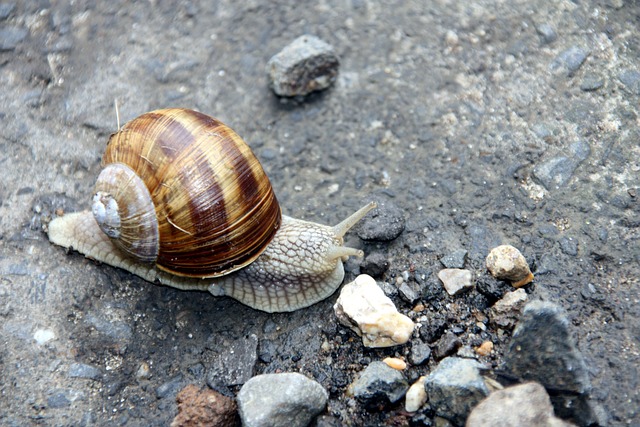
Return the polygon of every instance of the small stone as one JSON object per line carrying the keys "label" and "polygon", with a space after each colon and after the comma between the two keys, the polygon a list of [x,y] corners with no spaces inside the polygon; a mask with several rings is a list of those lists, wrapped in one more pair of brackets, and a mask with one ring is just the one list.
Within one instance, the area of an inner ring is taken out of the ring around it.
{"label": "small stone", "polygon": [[61,408],[69,406],[71,402],[63,391],[60,391],[55,393],[47,399],[47,403],[48,407],[53,408]]}
{"label": "small stone", "polygon": [[243,427],[307,427],[314,417],[324,410],[329,395],[320,384],[299,373],[278,373],[276,374],[263,374],[252,378],[243,385],[237,396],[237,403]]}
{"label": "small stone", "polygon": [[358,377],[348,388],[347,394],[356,398],[370,408],[397,402],[404,396],[409,386],[407,380],[401,372],[392,368],[381,362],[372,362]]}
{"label": "small stone", "polygon": [[247,336],[232,340],[226,339],[215,334],[213,334],[207,342],[207,347],[217,351],[217,356],[212,363],[207,372],[207,383],[213,390],[220,386],[227,386],[243,384],[252,377],[258,358],[258,338],[254,333]]}
{"label": "small stone", "polygon": [[493,350],[494,345],[493,342],[489,341],[484,341],[481,345],[475,348],[475,351],[478,355],[483,356],[489,356]]}
{"label": "small stone", "polygon": [[578,255],[578,246],[577,241],[571,238],[564,236],[558,240],[560,247],[561,251],[567,255],[574,256]]}
{"label": "small stone", "polygon": [[618,77],[620,81],[625,87],[628,91],[636,95],[640,94],[640,72],[634,69],[625,69],[620,73]]}
{"label": "small stone", "polygon": [[70,378],[82,378],[96,380],[100,379],[101,375],[101,371],[97,368],[93,366],[85,364],[78,363],[74,363],[70,366],[68,374]]}
{"label": "small stone", "polygon": [[160,399],[172,396],[177,393],[181,386],[183,378],[181,374],[175,376],[167,381],[156,388],[156,398]]}
{"label": "small stone", "polygon": [[567,427],[571,425],[554,416],[554,412],[548,395],[544,387],[534,381],[498,390],[493,392],[473,409],[467,419],[467,426],[478,427],[512,426],[525,427],[536,427],[540,426],[557,427]]}
{"label": "small stone", "polygon": [[178,408],[178,413],[171,424],[171,427],[225,426],[231,426],[236,424],[236,414],[237,408],[234,400],[209,389],[200,390],[196,385],[190,384],[180,391],[176,397]]}
{"label": "small stone", "polygon": [[586,74],[583,79],[580,86],[580,89],[587,92],[592,91],[598,90],[604,86],[604,79],[597,75],[593,74]]}
{"label": "small stone", "polygon": [[451,332],[447,332],[438,342],[435,350],[434,355],[436,359],[441,359],[448,356],[453,355],[462,345],[462,341],[455,334]]}
{"label": "small stone", "polygon": [[527,261],[517,248],[510,245],[501,245],[491,250],[486,259],[486,267],[494,277],[498,279],[511,281],[514,287],[521,287],[531,282],[534,278],[529,268]]}
{"label": "small stone", "polygon": [[431,352],[429,345],[425,343],[420,340],[416,339],[411,342],[411,350],[409,354],[409,360],[411,364],[416,366],[424,364],[429,359]]}
{"label": "small stone", "polygon": [[590,154],[591,150],[589,144],[583,141],[577,141],[569,146],[567,154],[551,158],[536,165],[533,170],[533,178],[541,184],[548,190],[565,186],[571,178],[575,170]]}
{"label": "small stone", "polygon": [[379,252],[372,252],[366,256],[360,266],[360,270],[363,274],[367,274],[373,277],[381,277],[383,273],[387,271],[389,267],[389,262],[386,256]]}
{"label": "small stone", "polygon": [[401,359],[393,357],[388,357],[384,359],[382,361],[390,367],[397,370],[402,370],[406,369],[407,365],[405,361]]}
{"label": "small stone", "polygon": [[507,292],[502,299],[496,302],[491,308],[489,312],[489,318],[492,323],[502,328],[510,329],[514,327],[520,317],[522,309],[524,306],[528,298],[524,289],[521,288],[514,291]]}
{"label": "small stone", "polygon": [[502,297],[506,293],[514,289],[508,282],[496,279],[491,274],[488,273],[484,274],[480,274],[476,279],[476,290],[486,298],[490,306]]}
{"label": "small stone", "polygon": [[358,236],[363,240],[386,241],[391,241],[398,237],[404,230],[406,221],[402,210],[390,202],[386,201],[379,201],[377,208],[370,213],[361,221],[357,231]]}
{"label": "small stone", "polygon": [[570,77],[580,68],[586,59],[590,52],[590,51],[579,46],[572,46],[559,54],[549,66],[550,70],[554,72],[564,72]]}
{"label": "small stone", "polygon": [[406,394],[405,401],[405,410],[408,412],[416,412],[426,403],[427,399],[427,395],[425,387],[426,376],[422,376],[413,384],[412,384]]}
{"label": "small stone", "polygon": [[335,81],[338,73],[339,61],[331,45],[314,36],[304,35],[299,37],[270,59],[266,66],[266,70],[269,77],[271,87],[278,96],[303,96],[315,91],[326,89]]}
{"label": "small stone", "polygon": [[28,31],[26,28],[18,27],[5,27],[0,29],[0,52],[7,51],[11,51],[15,49],[19,43],[23,41],[28,35]]}
{"label": "small stone", "polygon": [[142,380],[149,379],[151,375],[150,367],[148,363],[144,362],[142,362],[136,372],[136,377],[138,380]]}
{"label": "small stone", "polygon": [[464,266],[465,260],[468,252],[464,249],[460,249],[450,253],[442,257],[439,261],[447,268],[457,268],[462,269]]}
{"label": "small stone", "polygon": [[52,330],[46,329],[39,329],[37,330],[36,330],[33,336],[34,339],[38,345],[42,345],[46,343],[55,338],[55,334]]}
{"label": "small stone", "polygon": [[452,268],[447,268],[438,272],[438,277],[442,282],[447,293],[452,296],[460,294],[474,287],[473,279],[473,275],[471,271],[462,269]]}
{"label": "small stone", "polygon": [[473,360],[454,357],[448,357],[440,362],[434,371],[429,374],[426,380],[425,385],[431,407],[435,410],[436,414],[458,425],[463,425],[472,408],[490,393],[480,373],[482,366],[479,362]]}
{"label": "small stone", "polygon": [[549,44],[553,42],[557,39],[557,34],[554,27],[547,23],[543,23],[536,26],[536,32],[541,36],[542,44]]}
{"label": "small stone", "polygon": [[565,419],[572,419],[579,425],[592,425],[598,417],[592,409],[588,394],[592,389],[586,364],[574,341],[569,329],[569,321],[558,306],[549,302],[535,301],[527,305],[515,330],[505,360],[505,370],[516,378],[539,382],[547,389],[555,391],[551,400],[557,415]]}
{"label": "small stone", "polygon": [[384,293],[372,277],[365,275],[359,275],[354,281],[344,286],[334,307],[334,311],[339,321],[362,337],[364,345],[368,347],[386,347],[404,344],[410,339],[415,326],[413,322],[406,316],[398,312],[394,304]]}
{"label": "small stone", "polygon": [[420,297],[416,290],[408,282],[404,282],[397,288],[401,298],[405,301],[410,304],[414,304]]}

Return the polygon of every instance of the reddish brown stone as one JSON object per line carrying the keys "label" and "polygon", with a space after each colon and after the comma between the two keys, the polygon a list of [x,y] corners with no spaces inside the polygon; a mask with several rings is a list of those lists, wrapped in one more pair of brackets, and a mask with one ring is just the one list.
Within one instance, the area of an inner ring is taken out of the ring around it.
{"label": "reddish brown stone", "polygon": [[176,398],[178,405],[178,413],[170,427],[228,426],[234,426],[238,425],[237,406],[234,400],[209,389],[200,390],[197,386],[190,384],[178,393]]}

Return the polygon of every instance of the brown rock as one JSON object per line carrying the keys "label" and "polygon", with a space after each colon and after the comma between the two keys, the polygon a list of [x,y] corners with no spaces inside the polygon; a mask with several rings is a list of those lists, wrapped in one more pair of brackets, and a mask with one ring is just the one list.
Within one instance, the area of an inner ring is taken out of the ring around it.
{"label": "brown rock", "polygon": [[190,384],[178,393],[176,400],[178,404],[178,413],[171,424],[171,427],[222,426],[234,426],[238,425],[237,408],[235,401],[212,390],[208,389],[200,390],[197,386]]}

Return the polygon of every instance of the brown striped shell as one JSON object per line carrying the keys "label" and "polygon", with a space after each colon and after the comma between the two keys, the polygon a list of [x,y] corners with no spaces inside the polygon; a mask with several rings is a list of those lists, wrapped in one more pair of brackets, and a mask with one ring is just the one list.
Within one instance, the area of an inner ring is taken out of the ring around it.
{"label": "brown striped shell", "polygon": [[281,224],[281,211],[269,181],[259,162],[245,142],[231,129],[215,119],[196,111],[184,109],[163,109],[144,114],[126,124],[110,138],[102,162],[104,168],[96,184],[92,211],[100,227],[124,253],[143,262],[156,264],[159,268],[177,275],[195,277],[216,277],[235,271],[249,264],[263,252]]}

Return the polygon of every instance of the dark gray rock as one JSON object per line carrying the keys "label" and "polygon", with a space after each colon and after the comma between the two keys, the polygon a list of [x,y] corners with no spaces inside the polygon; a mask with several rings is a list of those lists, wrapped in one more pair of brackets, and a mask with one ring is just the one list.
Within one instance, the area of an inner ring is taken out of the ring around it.
{"label": "dark gray rock", "polygon": [[624,85],[625,89],[632,93],[637,95],[640,94],[640,72],[634,69],[626,69],[621,72],[618,77],[621,83]]}
{"label": "dark gray rock", "polygon": [[553,391],[551,399],[557,415],[563,418],[571,419],[579,425],[590,425],[597,422],[597,417],[589,398],[591,385],[586,364],[582,355],[576,346],[569,328],[569,322],[560,307],[549,302],[535,301],[525,307],[522,317],[515,330],[505,360],[505,370],[516,378],[539,382],[548,390]]}
{"label": "dark gray rock", "polygon": [[428,344],[420,340],[416,339],[411,341],[411,350],[409,354],[409,362],[413,365],[422,365],[428,361],[431,353],[431,350]]}
{"label": "dark gray rock", "polygon": [[431,317],[426,324],[422,324],[419,330],[419,334],[421,338],[424,342],[431,343],[435,342],[439,338],[440,338],[445,331],[447,327],[447,323],[445,319],[441,317]]}
{"label": "dark gray rock", "polygon": [[382,253],[378,252],[372,252],[366,256],[360,266],[360,270],[362,274],[367,274],[375,278],[381,277],[384,272],[386,272],[389,266],[389,262],[386,255]]}
{"label": "dark gray rock", "polygon": [[541,40],[543,44],[549,44],[553,42],[557,39],[557,34],[555,30],[551,24],[547,23],[542,23],[538,25],[537,24],[536,29],[537,33],[541,36]]}
{"label": "dark gray rock", "polygon": [[53,408],[61,408],[69,406],[71,402],[67,397],[65,392],[61,391],[57,391],[51,396],[47,399],[47,403],[48,407]]}
{"label": "dark gray rock", "polygon": [[182,387],[183,375],[179,374],[170,379],[156,388],[156,397],[159,399],[170,397],[174,397]]}
{"label": "dark gray rock", "polygon": [[549,190],[558,187],[563,187],[571,178],[575,170],[590,154],[591,150],[589,144],[583,141],[579,141],[572,144],[571,145],[566,156],[563,155],[551,158],[537,165],[533,171],[533,178]]}
{"label": "dark gray rock", "polygon": [[207,347],[218,353],[207,373],[207,382],[210,387],[214,389],[219,386],[227,386],[244,384],[253,376],[254,368],[258,358],[258,339],[256,335],[252,334],[243,338],[239,338],[231,340],[224,339],[214,334],[207,343]]}
{"label": "dark gray rock", "polygon": [[304,96],[314,91],[326,89],[334,82],[338,74],[339,60],[334,51],[333,47],[319,38],[309,35],[305,35],[298,38],[269,60],[266,67],[272,89],[278,96]]}
{"label": "dark gray rock", "polygon": [[244,427],[306,427],[325,407],[328,398],[328,394],[319,383],[301,374],[295,373],[281,373],[259,375],[252,378],[244,384],[237,396],[238,409]]}
{"label": "dark gray rock", "polygon": [[453,332],[448,332],[437,342],[436,348],[434,352],[434,356],[436,359],[440,359],[444,358],[453,354],[462,346],[462,342],[460,338],[456,336]]}
{"label": "dark gray rock", "polygon": [[440,261],[445,267],[450,268],[456,268],[460,269],[464,268],[464,265],[467,254],[467,251],[463,249],[459,249],[443,256]]}
{"label": "dark gray rock", "polygon": [[70,366],[68,373],[69,377],[76,378],[82,378],[96,380],[100,379],[101,375],[101,371],[97,368],[93,366],[85,364],[79,363],[75,363]]}
{"label": "dark gray rock", "polygon": [[430,373],[426,380],[425,385],[431,407],[435,410],[436,414],[458,425],[463,425],[472,408],[488,395],[489,391],[480,373],[481,364],[474,360],[449,357],[441,361],[434,371]]}
{"label": "dark gray rock", "polygon": [[401,234],[405,227],[405,220],[403,211],[390,202],[386,201],[384,202],[378,202],[378,207],[370,213],[361,221],[360,225],[357,229],[357,233],[360,238],[364,240],[387,241],[393,240]]}
{"label": "dark gray rock", "polygon": [[410,304],[414,304],[420,297],[418,291],[409,283],[405,281],[397,288],[401,298],[405,301]]}
{"label": "dark gray rock", "polygon": [[390,367],[383,362],[377,361],[373,361],[367,367],[349,387],[348,393],[353,396],[361,402],[368,408],[374,408],[383,406],[389,403],[395,403],[403,397],[408,389],[409,385],[403,374],[399,371]]}
{"label": "dark gray rock", "polygon": [[561,251],[566,254],[572,256],[576,256],[578,253],[578,244],[575,239],[564,236],[559,239],[558,243],[559,243]]}
{"label": "dark gray rock", "polygon": [[572,46],[559,54],[550,65],[549,67],[552,72],[566,73],[567,76],[572,76],[583,64],[590,52],[590,51],[579,46]]}
{"label": "dark gray rock", "polygon": [[26,28],[18,27],[6,27],[0,29],[0,52],[14,50],[20,42],[22,42],[26,38],[28,34],[28,30]]}

